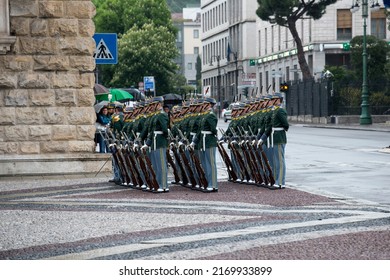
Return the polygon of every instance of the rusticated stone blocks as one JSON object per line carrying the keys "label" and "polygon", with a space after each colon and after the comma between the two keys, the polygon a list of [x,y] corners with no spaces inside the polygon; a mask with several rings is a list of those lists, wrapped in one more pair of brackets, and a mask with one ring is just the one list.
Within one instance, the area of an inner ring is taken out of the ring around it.
{"label": "rusticated stone blocks", "polygon": [[96,115],[93,108],[94,99],[93,86],[95,82],[94,77],[95,62],[92,56],[95,48],[95,43],[92,37],[95,31],[92,19],[96,11],[91,0],[56,0],[50,1],[34,0],[9,0],[10,31],[16,39],[9,52],[0,56],[0,118],[0,154],[21,156],[26,155],[34,155],[43,157],[55,154],[64,154],[93,153]]}

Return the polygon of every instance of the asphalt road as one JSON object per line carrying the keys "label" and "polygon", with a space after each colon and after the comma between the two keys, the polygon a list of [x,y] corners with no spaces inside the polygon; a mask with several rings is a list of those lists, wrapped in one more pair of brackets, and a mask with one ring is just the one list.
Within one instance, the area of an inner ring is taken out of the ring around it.
{"label": "asphalt road", "polygon": [[[380,204],[390,206],[390,156],[389,149],[384,149],[390,145],[390,132],[380,131],[369,131],[361,129],[346,129],[323,127],[315,127],[299,124],[292,124],[287,134],[288,142],[286,146],[286,161],[287,167],[286,184],[292,187],[311,192],[346,200],[350,203]],[[218,126],[226,131],[228,124],[220,120]],[[220,163],[222,168],[224,164]]]}

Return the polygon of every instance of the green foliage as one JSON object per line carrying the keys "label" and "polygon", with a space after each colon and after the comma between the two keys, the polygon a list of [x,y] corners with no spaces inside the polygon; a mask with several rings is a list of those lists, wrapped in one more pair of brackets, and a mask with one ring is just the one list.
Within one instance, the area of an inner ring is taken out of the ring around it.
{"label": "green foliage", "polygon": [[118,65],[99,65],[99,81],[107,86],[118,87],[128,87],[142,81],[144,76],[155,76],[157,94],[167,92],[173,87],[170,83],[171,77],[175,72],[177,67],[173,60],[177,57],[178,53],[175,42],[177,30],[172,23],[169,8],[165,0],[92,0],[98,9],[94,20],[97,33],[118,33]]}
{"label": "green foliage", "polygon": [[138,84],[138,81],[143,81],[143,76],[155,76],[157,92],[168,92],[170,88],[168,83],[169,79],[175,72],[177,67],[173,60],[178,55],[178,51],[175,44],[175,36],[164,26],[157,27],[152,24],[145,24],[142,29],[135,27],[127,31],[119,42],[118,50],[120,55],[118,64],[116,65],[114,74],[111,83],[117,86],[126,86],[130,84]]}
{"label": "green foliage", "polygon": [[[390,47],[388,43],[383,40],[377,39],[375,36],[369,35],[366,36],[367,64],[367,76],[369,81],[372,80],[384,78],[386,77],[387,61],[387,57],[390,52]],[[351,47],[351,62],[354,70],[359,78],[363,76],[362,68],[363,70],[363,61],[362,57],[363,47],[363,36],[356,36],[350,41]]]}
{"label": "green foliage", "polygon": [[327,6],[336,3],[338,0],[320,0],[316,1],[310,0],[257,0],[259,6],[256,12],[261,20],[266,21],[287,27],[292,35],[297,46],[298,58],[303,77],[303,79],[311,79],[312,77],[305,57],[301,40],[295,24],[300,18],[307,17],[311,17],[315,20],[320,19],[325,12]]}
{"label": "green foliage", "polygon": [[172,24],[169,8],[164,0],[141,0],[143,1],[135,0],[93,0],[96,6],[97,11],[94,20],[97,33],[117,33],[119,37],[135,26],[141,29],[143,25],[152,23],[157,26],[165,26],[172,32],[176,34],[177,31]]}
{"label": "green foliage", "polygon": [[184,8],[188,6],[200,6],[200,0],[167,0],[167,3],[170,8],[171,12],[177,13],[181,13],[183,8]]}

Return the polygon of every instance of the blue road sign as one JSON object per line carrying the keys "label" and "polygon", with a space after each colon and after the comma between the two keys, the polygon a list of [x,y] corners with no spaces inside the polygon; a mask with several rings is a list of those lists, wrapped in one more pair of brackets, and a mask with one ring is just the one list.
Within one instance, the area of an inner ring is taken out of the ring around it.
{"label": "blue road sign", "polygon": [[118,62],[118,53],[117,38],[117,34],[113,33],[96,33],[93,37],[95,41],[96,45],[96,48],[94,53],[93,56],[95,59],[96,64],[117,64]]}
{"label": "blue road sign", "polygon": [[152,76],[145,76],[144,79],[144,91],[146,92],[150,90],[151,91],[155,91],[155,84],[154,77]]}

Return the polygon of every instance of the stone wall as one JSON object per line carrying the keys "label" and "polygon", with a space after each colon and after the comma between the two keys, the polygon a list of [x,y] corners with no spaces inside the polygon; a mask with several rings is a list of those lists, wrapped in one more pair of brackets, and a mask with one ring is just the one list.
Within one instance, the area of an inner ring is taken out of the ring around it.
{"label": "stone wall", "polygon": [[[54,158],[63,161],[90,158],[95,148],[94,140],[96,115],[93,108],[94,100],[93,86],[95,82],[94,75],[95,62],[93,58],[95,43],[92,37],[95,31],[92,19],[95,14],[95,7],[90,0],[55,0],[49,1],[27,0],[9,0],[10,34],[16,37],[16,42],[11,46],[11,50],[0,56],[0,154],[3,160],[0,164],[0,175],[17,174],[22,171],[12,168],[12,160],[22,161],[25,157],[30,163],[45,161],[45,157],[51,160],[43,169],[55,164]],[[25,174],[39,174],[43,172],[41,164],[30,164],[30,170],[25,170]]]}

